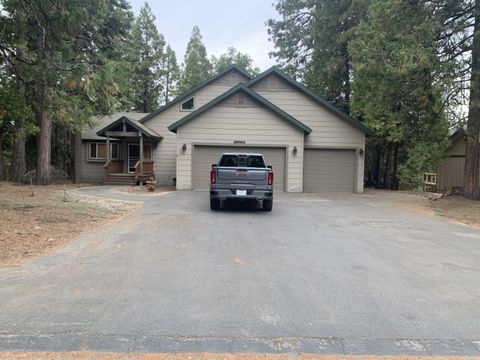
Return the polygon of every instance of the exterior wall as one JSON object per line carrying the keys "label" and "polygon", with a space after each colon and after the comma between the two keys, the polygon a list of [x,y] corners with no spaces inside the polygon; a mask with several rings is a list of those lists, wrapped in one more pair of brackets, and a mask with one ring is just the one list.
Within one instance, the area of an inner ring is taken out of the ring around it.
{"label": "exterior wall", "polygon": [[465,142],[462,136],[456,136],[447,154],[448,157],[441,163],[437,170],[437,190],[446,190],[455,187],[464,187],[465,159]]}
{"label": "exterior wall", "polygon": [[[102,182],[105,173],[104,168],[106,161],[104,160],[88,160],[88,145],[90,141],[86,142],[82,142],[82,176],[81,181],[90,182]],[[93,141],[91,142],[102,142],[97,140]]]}
{"label": "exterior wall", "polygon": [[[194,145],[208,144],[215,145],[233,145],[235,141],[244,141],[246,146],[273,146],[286,147],[287,158],[286,163],[286,190],[290,192],[302,192],[303,152],[304,133],[262,106],[254,105],[243,107],[230,106],[229,98],[228,99],[177,129],[177,189],[181,190],[192,189],[192,150]],[[295,156],[292,151],[295,146],[299,149]],[[184,143],[187,147],[185,152],[181,151]]]}
{"label": "exterior wall", "polygon": [[[315,102],[311,98],[284,81],[275,75],[270,75],[260,81],[252,87],[252,89],[271,102],[309,127],[313,130],[311,134],[305,136],[305,148],[320,148],[333,149],[337,148],[352,149],[365,149],[365,136],[364,132],[356,128]],[[364,156],[357,150],[356,154],[357,173],[356,192],[363,193],[364,177]]]}
{"label": "exterior wall", "polygon": [[466,151],[465,142],[463,135],[461,136],[457,136],[448,152],[448,156],[464,156],[466,155]]}
{"label": "exterior wall", "polygon": [[[180,107],[181,101],[146,122],[145,125],[164,137],[158,144],[153,153],[154,169],[158,184],[165,185],[172,185],[174,177],[176,177],[177,135],[169,131],[167,127],[189,114],[189,111],[180,111]],[[195,109],[199,108],[239,83],[239,82],[249,80],[238,72],[233,70],[210,84],[200,89],[192,95],[195,97]],[[232,72],[236,74],[236,78],[231,76]]]}
{"label": "exterior wall", "polygon": [[453,187],[464,187],[465,157],[460,157],[458,158],[448,158],[438,167],[437,172],[437,186],[436,186],[438,190],[445,190],[449,189]]}

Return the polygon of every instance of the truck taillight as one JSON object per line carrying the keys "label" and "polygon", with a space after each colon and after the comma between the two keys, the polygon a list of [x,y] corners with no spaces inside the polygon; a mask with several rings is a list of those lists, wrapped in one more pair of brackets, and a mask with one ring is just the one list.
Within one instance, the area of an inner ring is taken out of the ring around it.
{"label": "truck taillight", "polygon": [[216,173],[214,169],[212,169],[210,173],[210,180],[211,184],[215,184],[216,182]]}
{"label": "truck taillight", "polygon": [[273,185],[273,172],[269,172],[268,175],[268,185]]}

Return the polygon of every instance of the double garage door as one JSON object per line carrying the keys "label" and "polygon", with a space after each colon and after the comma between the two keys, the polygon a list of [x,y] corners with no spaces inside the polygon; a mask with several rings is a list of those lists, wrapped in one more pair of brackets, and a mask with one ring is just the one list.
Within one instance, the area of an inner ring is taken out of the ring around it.
{"label": "double garage door", "polygon": [[[355,192],[355,150],[349,150],[305,149],[304,156],[303,192],[321,192],[325,191],[336,192]],[[229,152],[241,152],[262,153],[266,159],[267,164],[272,166],[274,171],[274,187],[276,191],[284,191],[285,187],[286,160],[285,148],[251,147],[231,147],[198,145],[194,147],[192,175],[193,187],[196,190],[209,190],[209,176],[212,164],[217,163],[222,153]]]}
{"label": "double garage door", "polygon": [[355,192],[354,184],[355,180],[355,150],[343,150],[309,149],[305,149],[304,154],[304,159],[303,192],[320,192],[324,191],[341,192]]}
{"label": "double garage door", "polygon": [[275,191],[284,191],[285,185],[284,181],[285,177],[285,148],[253,147],[231,147],[198,145],[194,147],[193,158],[192,176],[193,188],[195,190],[205,190],[209,189],[209,176],[212,164],[217,163],[222,153],[231,152],[261,153],[265,157],[267,164],[273,166],[274,176],[274,187]]}

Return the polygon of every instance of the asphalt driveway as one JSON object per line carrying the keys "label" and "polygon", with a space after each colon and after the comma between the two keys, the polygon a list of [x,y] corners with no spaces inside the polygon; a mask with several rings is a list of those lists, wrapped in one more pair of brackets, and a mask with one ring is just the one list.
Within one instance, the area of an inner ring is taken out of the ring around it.
{"label": "asphalt driveway", "polygon": [[443,219],[397,208],[373,195],[329,195],[281,194],[277,196],[272,214],[245,207],[235,207],[221,212],[210,212],[205,192],[175,192],[159,196],[121,194],[110,187],[81,189],[84,194],[145,201],[144,206],[121,221],[83,236],[62,250],[16,268],[0,268],[0,351],[69,351],[74,350],[154,352],[183,351],[234,352],[304,352],[338,354],[480,355],[480,230],[447,222]]}

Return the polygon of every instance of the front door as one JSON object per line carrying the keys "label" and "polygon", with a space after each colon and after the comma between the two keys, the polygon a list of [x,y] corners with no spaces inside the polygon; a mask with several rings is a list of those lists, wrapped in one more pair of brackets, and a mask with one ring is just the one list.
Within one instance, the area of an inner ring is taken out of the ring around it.
{"label": "front door", "polygon": [[139,144],[128,144],[128,173],[134,173],[135,165],[140,159],[140,153]]}

